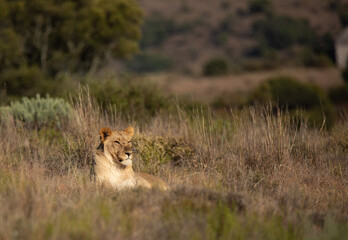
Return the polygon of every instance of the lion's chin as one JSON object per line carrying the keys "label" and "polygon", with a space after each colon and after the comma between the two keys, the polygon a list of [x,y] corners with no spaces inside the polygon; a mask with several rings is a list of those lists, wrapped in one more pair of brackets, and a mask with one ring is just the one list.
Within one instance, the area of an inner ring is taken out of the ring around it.
{"label": "lion's chin", "polygon": [[127,159],[120,162],[120,163],[126,166],[132,165],[132,160],[131,159]]}

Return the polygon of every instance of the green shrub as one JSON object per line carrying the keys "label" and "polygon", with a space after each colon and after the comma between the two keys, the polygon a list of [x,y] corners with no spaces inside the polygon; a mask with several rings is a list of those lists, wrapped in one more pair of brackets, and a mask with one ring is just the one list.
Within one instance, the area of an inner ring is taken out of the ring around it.
{"label": "green shrub", "polygon": [[220,3],[220,8],[224,10],[228,10],[231,6],[231,3],[227,1],[224,1]]}
{"label": "green shrub", "polygon": [[273,78],[266,81],[262,84],[251,94],[250,101],[251,103],[256,102],[267,104],[271,101],[273,106],[278,106],[280,109],[287,110],[294,114],[299,109],[304,110],[303,115],[308,120],[311,125],[317,126],[321,126],[325,117],[326,125],[327,127],[331,127],[333,123],[333,108],[330,101],[322,90],[315,86],[307,83],[302,83],[291,77],[283,76]]}
{"label": "green shrub", "polygon": [[[320,102],[323,101],[323,97],[324,93],[318,88],[309,84],[301,83],[290,77],[282,76],[280,77],[272,78],[265,82],[259,89],[264,89],[269,92],[271,97],[273,101],[277,101],[281,108],[287,108],[290,110],[300,107],[306,109],[312,108],[312,107],[320,105]],[[270,100],[268,99],[258,99],[261,100]]]}
{"label": "green shrub", "polygon": [[21,101],[11,102],[10,106],[0,108],[0,119],[8,118],[9,116],[13,117],[15,121],[20,121],[24,123],[27,127],[33,128],[40,129],[44,127],[61,127],[63,123],[67,121],[71,117],[72,109],[70,105],[62,99],[52,98],[48,96],[46,98],[42,98],[38,94],[35,98],[30,98],[24,97]]}
{"label": "green shrub", "polygon": [[[241,62],[241,68],[245,71],[253,71],[270,70],[278,68],[282,66],[282,64],[281,60],[278,59],[276,55],[270,52],[264,54],[263,58],[254,58],[245,59],[242,61]],[[273,59],[272,57],[273,55]]]}
{"label": "green shrub", "polygon": [[335,52],[334,39],[331,33],[326,33],[322,35],[317,37],[315,41],[313,42],[311,46],[311,51],[312,49],[313,53],[320,56],[323,55],[327,56],[331,61],[333,64],[335,61]]}
{"label": "green shrub", "polygon": [[205,63],[203,67],[203,75],[206,76],[215,76],[224,75],[228,74],[229,69],[228,68],[228,61],[223,58],[213,58]]}
{"label": "green shrub", "polygon": [[234,93],[232,94],[224,93],[222,94],[221,94],[215,98],[210,102],[210,108],[214,109],[215,110],[222,110],[226,109],[229,110],[232,108],[237,108],[243,105],[245,101],[243,94]]}
{"label": "green shrub", "polygon": [[4,70],[0,75],[0,84],[2,89],[6,89],[6,94],[14,96],[25,96],[32,97],[39,93],[44,93],[45,85],[44,79],[44,75],[38,67],[34,66],[31,67],[23,66],[19,68],[13,68]]}
{"label": "green shrub", "polygon": [[230,14],[229,14],[223,19],[222,20],[219,25],[219,30],[225,32],[233,32],[235,24],[234,15]]}
{"label": "green shrub", "polygon": [[136,55],[132,60],[131,60],[126,63],[128,69],[134,72],[140,73],[153,72],[164,71],[169,70],[173,67],[173,63],[171,59],[168,58],[163,56],[145,53],[144,53]]}
{"label": "green shrub", "polygon": [[344,27],[348,25],[348,10],[347,8],[343,8],[338,12],[340,21],[342,26]]}
{"label": "green shrub", "polygon": [[344,70],[342,72],[342,77],[345,83],[348,83],[348,66],[346,66]]}
{"label": "green shrub", "polygon": [[314,53],[312,50],[308,49],[304,49],[300,57],[302,59],[300,59],[302,64],[307,67],[317,67],[322,68],[334,66],[332,61],[328,55],[322,53],[318,54]]}
{"label": "green shrub", "polygon": [[152,46],[158,46],[162,44],[167,38],[175,32],[175,25],[173,20],[171,19],[167,19],[163,17],[159,16],[151,16],[146,19],[142,29],[142,37],[140,43],[142,49],[145,49]]}
{"label": "green shrub", "polygon": [[327,10],[335,12],[336,11],[340,8],[340,1],[336,0],[332,0],[328,3],[327,8]]}
{"label": "green shrub", "polygon": [[223,45],[227,42],[229,34],[233,33],[234,29],[234,15],[229,14],[219,23],[218,27],[211,32],[210,36],[212,43],[218,46],[222,46]]}
{"label": "green shrub", "polygon": [[227,43],[228,39],[229,38],[228,33],[219,31],[212,31],[211,35],[211,39],[212,43],[216,45],[217,46],[223,46]]}
{"label": "green shrub", "polygon": [[7,28],[1,29],[1,26],[0,28],[0,72],[1,70],[9,68],[23,64],[24,54],[24,48],[22,40],[20,34],[16,33],[13,29],[9,28]]}
{"label": "green shrub", "polygon": [[[146,18],[144,24],[142,28],[142,35],[140,45],[143,50],[153,46],[157,47],[162,45],[169,37],[175,34],[191,32],[195,25],[199,25],[196,21],[188,22],[177,23],[171,18],[167,18],[160,15],[154,15]],[[189,11],[189,8],[184,7],[182,10],[185,11]]]}
{"label": "green shrub", "polygon": [[194,155],[194,150],[182,139],[178,139],[171,137],[150,137],[141,135],[135,138],[133,142],[135,147],[139,153],[141,159],[144,165],[153,164],[155,163],[159,164],[166,163],[170,162],[175,165],[179,165],[190,159],[191,161]]}
{"label": "green shrub", "polygon": [[170,106],[169,98],[161,94],[156,85],[140,82],[135,82],[131,83],[127,82],[117,82],[109,80],[100,84],[100,82],[90,84],[90,93],[94,96],[104,109],[106,109],[110,106],[116,106],[117,112],[120,113],[124,116],[139,119],[145,119],[150,116],[154,116],[157,112],[169,110]]}
{"label": "green shrub", "polygon": [[322,68],[327,67],[333,67],[335,60],[335,53],[334,40],[332,34],[328,33],[324,33],[326,34],[316,36],[315,41],[310,42],[302,48],[301,53],[299,56],[300,63],[308,67],[318,67]]}
{"label": "green shrub", "polygon": [[270,11],[271,5],[270,1],[268,0],[254,0],[249,3],[249,12],[252,13],[260,13],[262,12],[266,13],[266,12]]}
{"label": "green shrub", "polygon": [[314,41],[316,39],[316,35],[314,31],[310,26],[307,20],[301,19],[295,19],[285,16],[272,16],[266,19],[262,19],[255,22],[253,26],[253,30],[255,35],[264,46],[271,48],[280,49],[284,49],[290,47],[295,44],[306,44],[311,45]]}
{"label": "green shrub", "polygon": [[329,90],[329,96],[332,102],[337,104],[348,103],[348,85],[343,85],[345,86],[340,86]]}

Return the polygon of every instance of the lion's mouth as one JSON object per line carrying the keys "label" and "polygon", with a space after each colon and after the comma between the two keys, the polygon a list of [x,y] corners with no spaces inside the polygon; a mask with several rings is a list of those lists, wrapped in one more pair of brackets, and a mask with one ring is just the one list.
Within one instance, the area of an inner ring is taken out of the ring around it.
{"label": "lion's mouth", "polygon": [[128,160],[131,160],[131,158],[127,157],[129,158],[123,159],[119,158],[119,162],[121,163]]}
{"label": "lion's mouth", "polygon": [[127,166],[132,164],[132,162],[131,158],[126,158],[128,159],[119,160],[120,164]]}

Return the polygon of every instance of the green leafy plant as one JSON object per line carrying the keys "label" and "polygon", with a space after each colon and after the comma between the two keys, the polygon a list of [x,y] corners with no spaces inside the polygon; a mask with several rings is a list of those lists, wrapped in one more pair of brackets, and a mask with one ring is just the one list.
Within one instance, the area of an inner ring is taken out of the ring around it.
{"label": "green leafy plant", "polygon": [[134,72],[141,73],[152,72],[156,72],[169,70],[173,67],[173,63],[172,60],[166,57],[159,55],[146,53],[142,53],[137,55],[132,59],[126,63],[128,69]]}
{"label": "green leafy plant", "polygon": [[348,83],[348,67],[345,67],[342,72],[342,77],[345,83]]}
{"label": "green leafy plant", "polygon": [[91,93],[103,107],[107,109],[110,105],[116,107],[117,111],[123,114],[128,117],[140,118],[145,119],[150,116],[154,116],[157,113],[161,111],[168,110],[170,106],[169,98],[161,93],[158,89],[156,85],[150,84],[145,84],[140,82],[126,83],[124,82],[106,81],[102,84],[98,83],[90,83],[90,89]]}
{"label": "green leafy plant", "polygon": [[39,67],[35,66],[28,67],[26,66],[22,66],[18,68],[12,68],[4,70],[0,76],[0,85],[3,90],[9,95],[14,96],[25,96],[32,97],[39,93],[43,93],[45,89],[46,85],[44,81],[45,78]]}
{"label": "green leafy plant", "polygon": [[343,6],[342,8],[340,5],[340,10],[338,12],[339,18],[341,23],[343,27],[346,27],[348,24],[348,8]]}
{"label": "green leafy plant", "polygon": [[[186,33],[191,31],[198,24],[193,21],[187,22],[177,23],[174,18],[170,18],[163,16],[159,14],[155,14],[146,18],[142,28],[142,36],[140,41],[140,45],[142,49],[146,49],[153,46],[160,46],[171,36],[178,33]],[[186,4],[184,4],[183,11],[189,11],[189,8],[185,8]]]}
{"label": "green leafy plant", "polygon": [[270,1],[266,0],[254,0],[250,2],[249,7],[249,12],[251,13],[255,13],[268,12],[270,10],[271,6],[271,5]]}
{"label": "green leafy plant", "polygon": [[171,162],[175,165],[180,165],[186,161],[194,156],[194,150],[182,139],[178,139],[171,137],[149,137],[142,135],[136,137],[134,141],[134,146],[138,151],[143,162],[146,165],[154,162],[154,158],[157,163],[164,163]]}
{"label": "green leafy plant", "polygon": [[261,19],[254,23],[253,28],[255,36],[258,37],[260,42],[266,46],[270,48],[279,49],[284,49],[290,47],[295,44],[301,44],[303,45],[312,43],[316,37],[315,33],[306,20],[302,19],[295,19],[285,16],[272,16],[266,19]]}
{"label": "green leafy plant", "polygon": [[251,95],[250,102],[256,102],[264,104],[269,104],[271,101],[274,106],[278,105],[282,109],[286,109],[295,114],[298,109],[304,110],[303,115],[312,125],[319,126],[324,122],[326,122],[327,127],[331,127],[333,123],[333,108],[331,103],[327,96],[321,89],[314,85],[302,83],[291,77],[284,76],[272,78],[267,80],[256,89]]}
{"label": "green leafy plant", "polygon": [[19,121],[24,123],[28,127],[33,128],[40,129],[44,127],[61,127],[63,123],[67,121],[71,117],[72,113],[72,109],[70,105],[62,99],[52,98],[48,96],[46,98],[42,98],[38,95],[34,98],[30,98],[24,97],[21,101],[11,102],[10,106],[0,108],[0,118],[4,119],[12,116],[15,121]]}
{"label": "green leafy plant", "polygon": [[208,76],[215,76],[224,75],[228,74],[229,69],[228,68],[228,61],[223,58],[214,58],[209,60],[204,64],[203,69],[203,75]]}
{"label": "green leafy plant", "polygon": [[218,27],[211,32],[210,36],[212,43],[213,43],[217,46],[221,46],[226,44],[227,43],[229,34],[233,33],[235,24],[234,15],[230,14],[229,14],[219,23]]}
{"label": "green leafy plant", "polygon": [[147,18],[142,29],[142,33],[143,33],[140,44],[143,49],[144,49],[148,47],[156,45],[157,46],[162,44],[167,38],[169,36],[174,33],[175,29],[175,25],[173,20],[171,19],[167,19],[163,17],[159,16],[153,16]]}
{"label": "green leafy plant", "polygon": [[330,89],[329,94],[329,98],[330,96],[331,101],[337,104],[348,103],[348,84]]}

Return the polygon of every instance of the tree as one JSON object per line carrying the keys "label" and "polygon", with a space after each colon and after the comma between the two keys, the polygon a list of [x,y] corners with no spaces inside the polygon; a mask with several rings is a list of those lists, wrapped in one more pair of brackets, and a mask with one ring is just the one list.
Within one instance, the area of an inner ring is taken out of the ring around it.
{"label": "tree", "polygon": [[95,70],[102,65],[107,58],[124,58],[137,51],[143,14],[136,1],[132,0],[14,0],[0,0],[0,74],[10,68],[18,68],[23,65],[28,66],[38,66],[45,75],[53,76],[61,71],[77,72]]}

